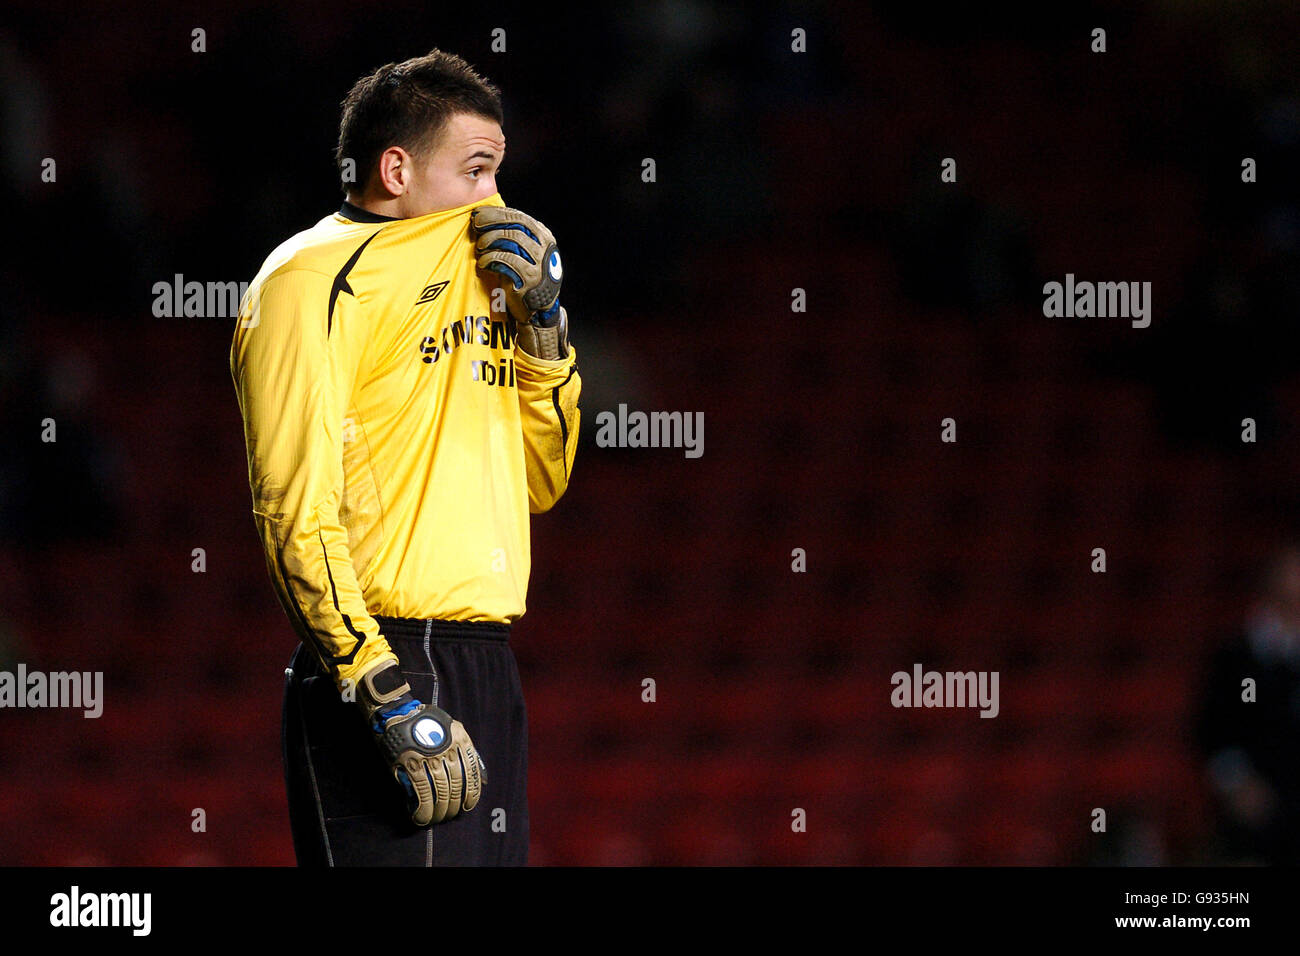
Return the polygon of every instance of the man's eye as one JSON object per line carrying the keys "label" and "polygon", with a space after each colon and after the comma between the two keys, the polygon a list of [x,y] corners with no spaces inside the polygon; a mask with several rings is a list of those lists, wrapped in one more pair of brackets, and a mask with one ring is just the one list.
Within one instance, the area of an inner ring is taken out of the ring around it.
{"label": "man's eye", "polygon": [[469,175],[473,178],[477,179],[477,174],[481,171],[482,167],[475,167],[469,170]]}

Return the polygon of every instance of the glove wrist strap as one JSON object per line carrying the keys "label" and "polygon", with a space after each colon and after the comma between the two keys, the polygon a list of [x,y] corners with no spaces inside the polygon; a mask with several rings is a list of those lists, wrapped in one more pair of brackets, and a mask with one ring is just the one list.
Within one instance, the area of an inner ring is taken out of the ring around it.
{"label": "glove wrist strap", "polygon": [[411,692],[410,685],[405,679],[397,662],[388,661],[366,672],[360,677],[359,697],[365,709],[367,717],[371,718],[377,712]]}
{"label": "glove wrist strap", "polygon": [[558,319],[550,319],[554,324],[543,326],[534,321],[519,323],[517,333],[517,344],[528,354],[540,359],[550,361],[562,360],[568,357],[569,351],[567,336],[567,313],[561,305],[558,311]]}

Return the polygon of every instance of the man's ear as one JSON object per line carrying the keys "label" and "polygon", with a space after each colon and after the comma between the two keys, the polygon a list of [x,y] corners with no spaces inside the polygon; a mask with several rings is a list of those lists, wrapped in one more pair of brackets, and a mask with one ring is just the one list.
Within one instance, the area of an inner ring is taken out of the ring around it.
{"label": "man's ear", "polygon": [[376,184],[382,192],[391,197],[401,197],[409,187],[414,169],[412,156],[400,146],[390,146],[380,155],[376,173]]}

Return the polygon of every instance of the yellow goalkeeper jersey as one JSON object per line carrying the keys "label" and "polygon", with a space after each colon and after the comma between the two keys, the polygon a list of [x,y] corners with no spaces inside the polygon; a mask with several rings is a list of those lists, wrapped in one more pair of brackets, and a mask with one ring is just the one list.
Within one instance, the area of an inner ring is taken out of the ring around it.
{"label": "yellow goalkeeper jersey", "polygon": [[229,361],[243,421],[253,513],[275,590],[301,639],[315,649],[340,687],[384,659],[396,659],[372,615],[509,623],[523,614],[530,568],[529,515],[549,509],[565,491],[576,450],[581,382],[573,349],[565,360],[545,362],[514,347],[514,321],[505,310],[499,275],[479,272],[468,222],[476,205],[505,205],[498,193],[475,203],[410,219],[381,218],[349,204],[277,247],[266,260],[243,298]]}

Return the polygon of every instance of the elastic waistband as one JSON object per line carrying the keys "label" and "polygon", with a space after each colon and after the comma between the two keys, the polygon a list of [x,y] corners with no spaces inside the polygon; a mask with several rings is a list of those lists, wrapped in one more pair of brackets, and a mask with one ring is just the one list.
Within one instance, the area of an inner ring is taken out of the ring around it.
{"label": "elastic waistband", "polygon": [[510,624],[495,622],[451,621],[431,618],[427,619],[411,619],[372,615],[385,638],[398,638],[423,640],[426,635],[432,640],[457,640],[474,639],[507,642],[511,631]]}

